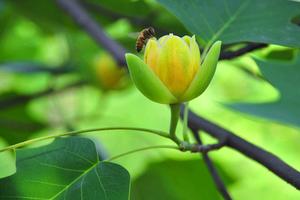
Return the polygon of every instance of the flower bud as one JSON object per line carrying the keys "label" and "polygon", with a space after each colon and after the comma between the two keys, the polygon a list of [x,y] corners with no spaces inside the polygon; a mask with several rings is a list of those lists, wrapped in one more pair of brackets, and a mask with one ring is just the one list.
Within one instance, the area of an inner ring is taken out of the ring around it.
{"label": "flower bud", "polygon": [[96,57],[93,63],[94,70],[95,74],[95,78],[97,85],[101,87],[101,89],[106,90],[111,90],[120,89],[124,87],[126,80],[126,73],[125,69],[117,65],[116,61],[108,54],[104,53],[99,56]]}
{"label": "flower bud", "polygon": [[194,36],[193,37],[185,36],[181,38],[172,34],[162,37],[158,40],[154,38],[149,39],[145,48],[144,61],[132,54],[126,54],[126,59],[131,76],[138,89],[147,97],[152,100],[160,103],[169,104],[181,103],[195,98],[204,92],[212,78],[215,71],[220,52],[221,42],[219,41],[213,44],[205,59],[201,65],[200,58],[200,51]]}

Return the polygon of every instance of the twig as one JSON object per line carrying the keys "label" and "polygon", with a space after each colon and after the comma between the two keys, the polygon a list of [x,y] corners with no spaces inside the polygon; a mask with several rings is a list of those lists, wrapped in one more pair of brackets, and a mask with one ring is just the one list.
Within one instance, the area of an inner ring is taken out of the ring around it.
{"label": "twig", "polygon": [[192,152],[196,152],[207,153],[214,150],[217,150],[225,146],[226,144],[226,140],[224,139],[225,140],[221,140],[217,143],[213,144],[208,144],[206,145],[198,143],[198,145],[193,145],[190,147],[190,151]]}
{"label": "twig", "polygon": [[269,46],[267,44],[257,43],[248,43],[246,46],[235,51],[222,51],[220,56],[220,60],[229,60],[240,56],[253,51]]}
{"label": "twig", "polygon": [[115,41],[110,39],[105,33],[99,24],[94,21],[90,16],[82,7],[77,0],[56,0],[57,4],[63,9],[71,16],[72,16],[75,21],[92,36],[97,43],[102,45],[106,50],[110,52],[120,65],[126,65],[125,58],[124,56],[126,52],[125,49],[116,42]]}
{"label": "twig", "polygon": [[291,166],[286,163],[275,155],[241,138],[230,131],[227,130],[201,117],[196,115],[191,111],[189,114],[189,119],[188,123],[189,127],[193,130],[202,130],[215,138],[220,139],[226,138],[226,146],[230,147],[238,151],[248,157],[256,161],[264,166],[276,175],[287,182],[295,187],[295,188],[300,189],[300,172],[295,169]]}
{"label": "twig", "polygon": [[157,145],[153,146],[150,146],[136,149],[117,155],[103,161],[109,161],[109,162],[113,160],[118,159],[121,157],[129,155],[135,153],[147,150],[158,149],[167,149],[180,150],[178,146],[176,145]]}
{"label": "twig", "polygon": [[169,136],[169,134],[158,130],[146,129],[147,128],[129,127],[102,127],[104,128],[99,128],[87,129],[76,131],[72,131],[70,132],[57,134],[49,135],[44,136],[28,140],[9,146],[0,149],[0,153],[5,151],[14,149],[18,148],[37,142],[60,137],[71,136],[77,135],[85,133],[97,132],[110,131],[122,131],[126,130],[137,131],[147,133],[149,133],[163,137],[172,141],[173,141]]}
{"label": "twig", "polygon": [[[202,156],[205,163],[212,177],[217,188],[219,192],[225,200],[232,200],[232,199],[228,191],[227,190],[225,185],[218,173],[212,161],[206,152],[202,152]],[[194,137],[199,145],[203,145],[202,141],[198,133],[198,130],[192,130]],[[221,143],[223,145],[225,145],[226,144],[226,140],[224,138]]]}

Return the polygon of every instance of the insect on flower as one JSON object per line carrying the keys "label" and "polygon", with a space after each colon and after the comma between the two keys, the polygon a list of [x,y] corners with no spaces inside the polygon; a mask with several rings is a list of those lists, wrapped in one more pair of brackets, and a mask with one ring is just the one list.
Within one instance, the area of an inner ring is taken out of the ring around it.
{"label": "insect on flower", "polygon": [[153,27],[149,27],[144,29],[139,33],[139,37],[138,35],[136,43],[136,48],[137,52],[140,52],[143,48],[145,44],[146,46],[147,41],[151,38],[154,37],[155,33],[155,31]]}

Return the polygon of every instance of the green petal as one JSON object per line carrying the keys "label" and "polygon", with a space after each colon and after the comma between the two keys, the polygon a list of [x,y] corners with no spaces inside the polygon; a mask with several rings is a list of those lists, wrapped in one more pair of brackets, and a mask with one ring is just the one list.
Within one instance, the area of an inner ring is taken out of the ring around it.
{"label": "green petal", "polygon": [[206,56],[196,75],[188,89],[186,91],[181,100],[184,101],[188,101],[199,96],[199,95],[203,93],[208,86],[215,72],[221,48],[221,41],[216,41],[212,46]]}
{"label": "green petal", "polygon": [[166,104],[172,104],[177,102],[177,100],[166,87],[150,68],[137,56],[133,54],[127,53],[125,56],[131,77],[137,88],[147,97],[151,100],[159,103]]}

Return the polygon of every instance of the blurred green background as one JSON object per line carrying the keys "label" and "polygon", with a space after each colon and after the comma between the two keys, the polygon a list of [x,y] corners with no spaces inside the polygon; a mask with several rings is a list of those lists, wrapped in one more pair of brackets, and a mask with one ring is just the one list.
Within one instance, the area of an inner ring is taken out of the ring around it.
{"label": "blurred green background", "polygon": [[[124,86],[111,89],[103,87],[95,70],[95,63],[107,56],[104,49],[98,46],[85,31],[78,27],[66,13],[52,0],[39,1],[35,0],[0,0],[0,146],[2,147],[39,136],[89,128],[115,126],[130,126],[150,128],[168,131],[169,111],[167,106],[154,103],[146,99],[127,79]],[[300,171],[300,161],[299,156],[300,144],[299,116],[292,114],[282,120],[278,118],[273,120],[239,112],[248,111],[261,116],[250,107],[239,107],[240,103],[258,103],[275,102],[283,94],[269,82],[272,77],[262,78],[261,71],[254,59],[269,59],[278,65],[289,66],[297,56],[297,49],[274,45],[233,60],[220,62],[215,76],[207,91],[200,97],[190,103],[191,107],[194,111],[275,154]],[[199,155],[184,154],[169,150],[152,150],[121,158],[115,161],[123,166],[130,172],[132,179],[132,199],[221,199],[215,188],[207,170]],[[117,0],[88,0],[80,2],[104,28],[109,36],[119,42],[130,51],[134,52],[137,32],[150,25],[156,28],[158,37],[170,32],[181,36],[191,33],[179,22],[177,18],[156,1],[148,0],[141,1]],[[229,148],[224,148],[210,154],[222,175],[230,192],[234,199],[253,200],[251,199],[293,200],[300,199],[300,192],[280,179],[262,166]],[[138,147],[169,142],[151,135],[134,134],[125,131],[121,134],[111,132],[102,134],[91,133],[83,136],[93,139],[106,156],[112,156]],[[14,157],[9,153],[1,153],[0,176],[5,177],[15,172]],[[300,112],[299,99],[293,99],[296,103],[286,102],[296,114]],[[285,94],[300,90],[296,87],[285,87]],[[215,141],[204,134],[204,139],[207,143]],[[298,69],[295,80],[299,80],[300,67],[297,63]]]}

